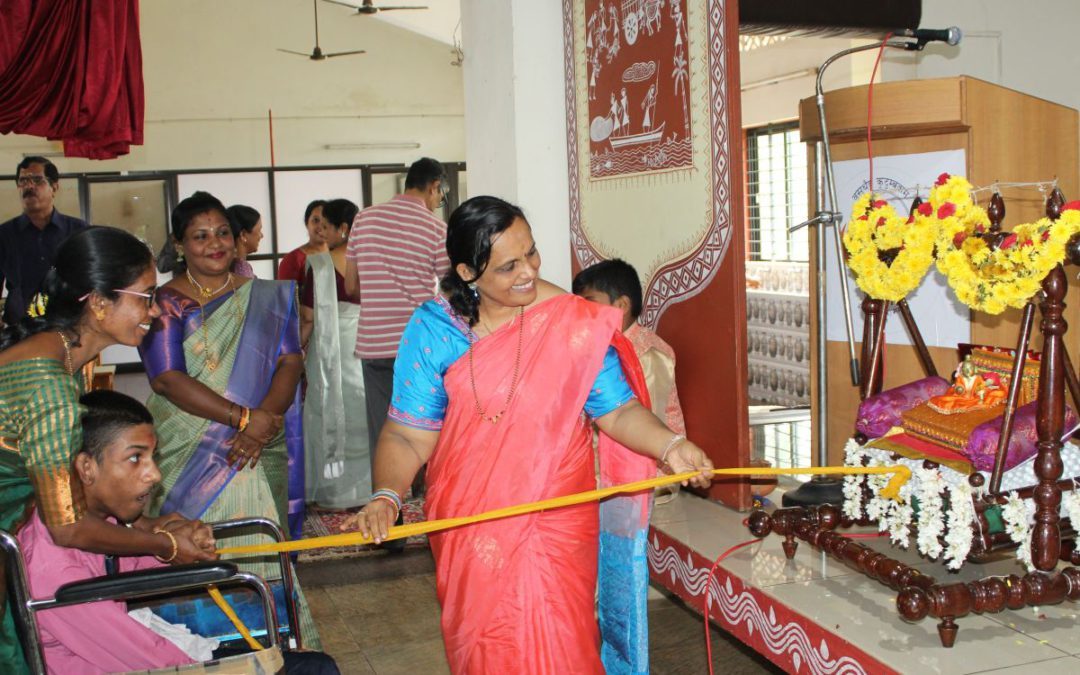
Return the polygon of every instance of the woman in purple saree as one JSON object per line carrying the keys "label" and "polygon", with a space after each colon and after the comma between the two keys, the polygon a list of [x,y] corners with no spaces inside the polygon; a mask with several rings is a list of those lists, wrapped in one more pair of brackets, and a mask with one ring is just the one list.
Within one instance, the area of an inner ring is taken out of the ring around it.
{"label": "woman in purple saree", "polygon": [[[139,349],[154,392],[146,403],[155,419],[162,484],[150,510],[180,513],[209,522],[261,515],[287,526],[292,537],[299,537],[303,516],[304,481],[298,381],[302,370],[295,283],[248,280],[230,272],[235,246],[222,203],[206,193],[197,193],[179,204],[173,214],[173,233],[177,250],[183,252],[188,268],[159,290],[160,315]],[[269,579],[279,574],[275,557],[244,557],[237,561],[247,570]],[[318,640],[308,612],[301,601],[301,626],[307,646],[317,648]],[[238,543],[263,543],[260,535],[238,538]]]}

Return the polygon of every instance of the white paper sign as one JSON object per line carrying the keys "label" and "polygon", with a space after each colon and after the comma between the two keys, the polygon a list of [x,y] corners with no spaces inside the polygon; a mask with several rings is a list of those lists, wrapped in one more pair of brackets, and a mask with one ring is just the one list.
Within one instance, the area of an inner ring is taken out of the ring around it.
{"label": "white paper sign", "polygon": [[[916,154],[874,157],[875,192],[889,201],[899,213],[907,213],[917,191],[925,200],[936,178],[943,172],[958,175],[966,173],[964,150],[952,150]],[[956,344],[970,341],[970,310],[958,301],[942,276],[933,265],[918,289],[908,296],[907,301],[924,340],[928,346],[955,348]],[[826,286],[827,340],[846,342],[847,338],[838,268],[842,269],[848,286],[856,341],[861,341],[863,322],[860,307],[863,295],[856,285],[852,274],[846,266],[839,266],[832,231],[827,231]],[[835,162],[834,167],[839,209],[846,221],[855,202],[869,188],[869,167],[866,159]],[[886,324],[886,342],[894,344],[913,344],[896,309],[892,309]]]}

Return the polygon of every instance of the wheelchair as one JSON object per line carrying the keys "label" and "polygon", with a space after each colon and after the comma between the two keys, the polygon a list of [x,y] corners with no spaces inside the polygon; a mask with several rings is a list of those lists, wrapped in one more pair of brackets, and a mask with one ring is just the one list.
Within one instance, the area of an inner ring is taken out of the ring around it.
{"label": "wheelchair", "polygon": [[[169,613],[163,609],[175,605],[175,600],[161,600],[167,596],[196,591],[212,585],[219,586],[241,618],[251,629],[251,636],[262,641],[264,647],[286,651],[302,646],[293,579],[292,562],[287,552],[278,555],[281,574],[280,581],[272,584],[257,575],[242,571],[233,562],[221,561],[162,567],[157,569],[110,574],[60,586],[52,598],[32,599],[21,549],[16,537],[0,529],[0,549],[6,561],[4,579],[21,645],[31,671],[37,675],[46,673],[44,652],[40,642],[36,616],[38,612],[66,606],[109,600],[129,601],[155,599],[159,602],[151,608],[173,623],[185,623],[194,632],[204,634],[205,622],[200,623],[196,612]],[[280,542],[285,538],[279,524],[266,518],[254,517],[211,524],[216,539],[242,534],[263,533]],[[215,631],[215,635],[206,635],[228,642],[240,639],[237,633]],[[236,602],[244,597],[234,591],[241,588],[254,592],[257,602]],[[186,597],[181,603],[197,602]]]}

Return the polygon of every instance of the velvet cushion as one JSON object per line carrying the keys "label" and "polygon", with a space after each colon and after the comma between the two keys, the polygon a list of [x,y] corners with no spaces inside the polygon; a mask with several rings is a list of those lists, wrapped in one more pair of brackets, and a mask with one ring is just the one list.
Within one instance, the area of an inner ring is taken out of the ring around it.
{"label": "velvet cushion", "polygon": [[[1036,413],[1037,400],[1017,408],[1014,418],[1012,435],[1006,452],[1004,471],[1008,471],[1037,453]],[[974,429],[962,451],[977,470],[988,472],[992,471],[1000,435],[1002,417],[1000,416],[982,423]],[[1066,405],[1064,428],[1065,432],[1077,424],[1077,415]]]}
{"label": "velvet cushion", "polygon": [[900,426],[902,413],[925,402],[930,398],[945,393],[951,385],[941,377],[927,377],[880,393],[869,397],[860,404],[857,415],[856,430],[869,438],[877,438],[885,434],[893,427]]}

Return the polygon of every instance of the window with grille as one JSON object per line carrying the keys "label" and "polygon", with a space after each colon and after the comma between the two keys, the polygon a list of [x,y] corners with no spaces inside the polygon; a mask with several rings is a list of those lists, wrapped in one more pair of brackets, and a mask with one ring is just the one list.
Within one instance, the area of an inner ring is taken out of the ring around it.
{"label": "window with grille", "polygon": [[749,261],[808,262],[808,228],[801,229],[789,235],[788,228],[807,219],[809,210],[806,145],[798,139],[797,123],[754,128],[746,130],[748,207],[747,213]]}
{"label": "window with grille", "polygon": [[[772,467],[783,468],[812,466],[811,451],[811,421],[802,421],[763,425],[752,427],[753,457],[767,460]],[[808,480],[809,476],[793,476],[793,478],[801,482]]]}

